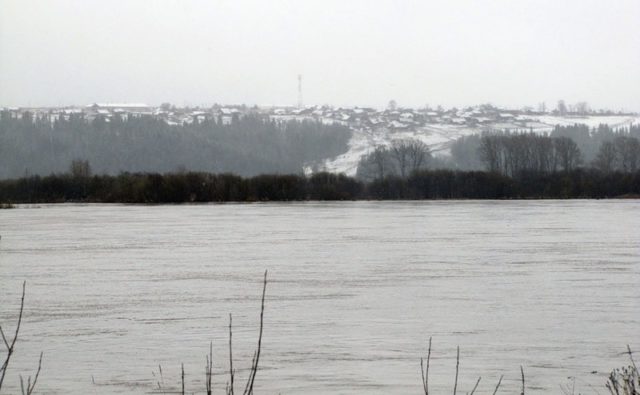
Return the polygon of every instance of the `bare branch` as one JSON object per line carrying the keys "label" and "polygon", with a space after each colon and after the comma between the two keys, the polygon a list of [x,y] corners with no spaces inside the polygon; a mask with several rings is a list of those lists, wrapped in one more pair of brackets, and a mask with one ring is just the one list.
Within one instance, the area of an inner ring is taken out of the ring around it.
{"label": "bare branch", "polygon": [[[7,350],[7,355],[5,360],[0,370],[2,373],[0,376],[0,389],[1,389],[11,357],[13,353],[16,341],[17,341],[21,323],[23,315],[26,283],[24,280],[22,288],[22,294],[18,320],[16,327],[14,336],[12,341]],[[3,333],[2,336],[5,340],[5,344],[8,344]]]}
{"label": "bare branch", "polygon": [[210,342],[210,352],[208,356],[206,358],[206,365],[205,376],[206,380],[205,382],[207,395],[211,395],[212,393],[212,382],[211,384],[212,376],[212,342]]}
{"label": "bare branch", "polygon": [[432,346],[432,337],[430,337],[429,340],[429,345],[428,349],[427,362],[425,376],[425,385],[426,395],[428,395],[428,380],[429,376],[430,358]]}
{"label": "bare branch", "polygon": [[184,395],[185,395],[185,376],[184,369],[184,365],[182,362],[181,367],[181,385],[182,383],[181,390],[181,394]]}
{"label": "bare branch", "polygon": [[420,365],[422,380],[422,384],[425,394],[427,394],[427,390],[425,384],[425,377],[424,366],[424,362],[423,358],[420,358]]}
{"label": "bare branch", "polygon": [[252,395],[253,391],[253,387],[255,378],[258,368],[260,354],[261,350],[261,346],[263,331],[263,327],[264,309],[265,299],[267,280],[267,272],[265,269],[264,277],[262,297],[260,319],[260,324],[259,333],[258,344],[254,359],[245,391],[245,395]]}
{"label": "bare branch", "polygon": [[[27,386],[27,391],[25,395],[30,395],[32,394],[37,382],[41,369],[42,364],[43,352],[41,352],[39,359],[38,368],[36,374],[34,378],[33,383],[31,383],[31,378],[29,375]],[[20,377],[21,379],[21,385],[22,383],[22,377]],[[23,389],[23,393],[24,395],[24,391]]]}
{"label": "bare branch", "polygon": [[458,345],[457,349],[456,368],[455,380],[454,387],[453,395],[456,395],[457,391],[458,378],[459,368],[460,350]]}
{"label": "bare branch", "polygon": [[638,372],[638,369],[635,362],[633,358],[633,354],[631,350],[629,345],[627,345],[628,354],[633,367],[636,372]]}
{"label": "bare branch", "polygon": [[255,363],[256,357],[256,352],[255,350],[252,359],[251,366],[250,370],[249,377],[245,386],[245,389],[243,393],[244,395],[248,394],[248,391],[250,383],[251,376],[253,371],[253,367]]}
{"label": "bare branch", "polygon": [[425,395],[428,395],[428,377],[429,373],[430,357],[431,353],[432,337],[430,337],[429,340],[428,351],[426,369],[424,368],[423,364],[423,360],[421,357],[421,366],[422,382]]}
{"label": "bare branch", "polygon": [[501,384],[502,380],[504,376],[502,375],[501,375],[497,384],[493,393],[493,395],[496,395]]}
{"label": "bare branch", "polygon": [[0,327],[0,333],[7,349],[11,348],[10,347],[8,342],[3,331],[1,325]]}
{"label": "bare branch", "polygon": [[234,395],[234,377],[235,373],[233,368],[233,364],[232,341],[232,315],[230,312],[229,317],[229,370],[230,382],[229,387],[227,393],[230,395]]}
{"label": "bare branch", "polygon": [[473,395],[475,392],[481,380],[481,377],[479,377],[477,381],[470,394],[471,395]]}

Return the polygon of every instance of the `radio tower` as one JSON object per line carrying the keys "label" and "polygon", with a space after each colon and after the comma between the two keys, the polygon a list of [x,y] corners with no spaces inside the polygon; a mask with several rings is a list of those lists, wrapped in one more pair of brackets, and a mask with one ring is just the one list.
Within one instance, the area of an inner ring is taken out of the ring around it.
{"label": "radio tower", "polygon": [[300,110],[303,106],[302,86],[302,76],[300,73],[298,76],[298,100],[297,105]]}

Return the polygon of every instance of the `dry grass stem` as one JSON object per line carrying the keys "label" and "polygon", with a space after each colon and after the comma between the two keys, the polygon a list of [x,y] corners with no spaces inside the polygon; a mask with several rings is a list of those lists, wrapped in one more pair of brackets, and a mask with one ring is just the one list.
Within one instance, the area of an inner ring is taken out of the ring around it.
{"label": "dry grass stem", "polygon": [[640,395],[640,373],[633,357],[633,353],[629,345],[627,345],[627,352],[624,354],[628,354],[630,359],[630,365],[622,368],[614,369],[609,375],[606,387],[611,395]]}
{"label": "dry grass stem", "polygon": [[267,280],[267,271],[265,270],[264,276],[262,298],[261,304],[260,321],[259,333],[257,349],[254,355],[252,365],[246,387],[245,388],[244,395],[252,395],[255,378],[257,373],[261,349],[261,345],[263,332],[264,312],[265,296],[266,292]]}
{"label": "dry grass stem", "polygon": [[473,395],[475,392],[481,380],[481,377],[479,377],[477,381],[476,382],[476,383],[471,392],[470,395]]}
{"label": "dry grass stem", "polygon": [[502,380],[504,376],[502,375],[501,375],[497,384],[493,393],[493,395],[496,395],[501,384]]}
{"label": "dry grass stem", "polygon": [[[264,271],[262,296],[261,294],[261,302],[259,332],[257,346],[252,358],[248,376],[243,395],[253,395],[255,380],[259,366],[264,328],[264,314],[268,271]],[[233,360],[233,328],[232,315],[229,313],[229,340],[228,344],[229,350],[229,380],[226,385],[225,392],[228,395],[234,395],[235,389],[235,370]],[[205,374],[205,386],[207,395],[213,394],[213,385],[212,381],[213,373],[213,345],[210,341],[209,353],[206,357]],[[184,363],[181,366],[181,391],[175,391],[178,393],[185,394],[185,378]],[[160,380],[157,381],[158,390],[164,392],[164,385],[161,366],[159,364],[159,372]]]}
{"label": "dry grass stem", "polygon": [[428,353],[427,357],[426,370],[423,366],[423,360],[421,357],[421,371],[422,377],[423,387],[425,394],[426,395],[428,395],[429,392],[428,387],[428,377],[429,373],[430,359],[432,343],[432,337],[429,338]]}
{"label": "dry grass stem", "polygon": [[181,364],[181,394],[184,395],[185,395],[185,377],[184,368],[184,364]]}
{"label": "dry grass stem", "polygon": [[24,308],[25,291],[26,287],[26,280],[23,282],[21,302],[18,319],[13,339],[10,343],[8,341],[0,325],[0,333],[7,349],[7,355],[4,362],[0,368],[0,388],[1,390],[10,361],[14,351],[16,342],[18,338],[20,328],[22,320]]}
{"label": "dry grass stem", "polygon": [[210,342],[210,352],[206,359],[206,367],[205,371],[206,381],[205,380],[206,386],[206,391],[207,395],[212,395],[212,386],[211,382],[212,378],[212,342]]}
{"label": "dry grass stem", "polygon": [[230,312],[229,317],[229,384],[227,388],[227,395],[234,395],[234,382],[235,372],[233,366],[232,338],[232,315]]}
{"label": "dry grass stem", "polygon": [[453,395],[456,395],[457,391],[458,378],[459,370],[460,350],[459,345],[457,348],[456,366],[455,381],[454,386]]}
{"label": "dry grass stem", "polygon": [[[18,318],[13,338],[10,343],[0,325],[0,334],[7,350],[7,354],[3,363],[0,369],[0,388],[1,390],[11,358],[15,350],[15,346],[18,338],[23,316],[24,308],[24,303],[26,291],[26,281],[23,280],[21,300]],[[41,351],[37,370],[32,383],[31,380],[31,376],[29,376],[25,385],[22,375],[19,376],[20,380],[21,392],[24,395],[31,395],[35,388],[42,366],[43,353]]]}

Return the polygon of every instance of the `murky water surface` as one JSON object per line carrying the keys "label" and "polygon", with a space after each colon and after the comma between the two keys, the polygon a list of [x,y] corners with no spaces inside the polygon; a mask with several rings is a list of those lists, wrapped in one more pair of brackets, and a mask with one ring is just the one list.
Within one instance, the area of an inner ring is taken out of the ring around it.
{"label": "murky water surface", "polygon": [[582,393],[605,393],[602,386],[610,369],[627,363],[625,345],[640,346],[640,201],[556,201],[462,202],[383,202],[168,206],[56,205],[0,211],[0,322],[7,333],[14,327],[22,281],[27,280],[26,310],[21,337],[5,383],[8,393],[18,393],[18,375],[33,375],[41,349],[45,354],[38,386],[41,394],[152,393],[160,386],[168,393],[179,383],[180,363],[185,365],[187,392],[204,393],[205,357],[213,341],[215,391],[223,393],[228,370],[228,314],[233,312],[235,364],[238,384],[243,386],[257,338],[261,281],[264,270],[269,270],[261,367],[256,379],[256,393],[263,394],[418,394],[421,390],[419,363],[431,335],[433,339],[431,386],[435,392],[452,392],[457,344],[461,349],[459,393],[469,392],[478,376],[483,376],[477,393],[491,393],[500,375],[505,375],[503,393],[515,393],[519,385],[521,364],[526,374],[527,393],[560,393],[559,385],[574,382]]}

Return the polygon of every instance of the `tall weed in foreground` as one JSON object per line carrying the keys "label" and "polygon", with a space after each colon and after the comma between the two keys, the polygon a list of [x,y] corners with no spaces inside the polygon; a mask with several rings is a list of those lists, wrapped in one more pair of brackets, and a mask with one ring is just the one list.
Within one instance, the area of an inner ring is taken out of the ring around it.
{"label": "tall weed in foreground", "polygon": [[[263,332],[265,300],[267,281],[267,270],[264,274],[261,302],[259,331],[257,345],[252,358],[248,376],[242,395],[253,395],[255,379],[257,374],[261,352]],[[228,379],[225,390],[225,395],[235,395],[235,379],[236,371],[234,368],[232,334],[233,336],[232,319],[232,315],[229,313],[229,340],[228,344],[229,350],[229,364]],[[179,390],[168,390],[164,385],[164,379],[162,371],[162,366],[158,366],[159,369],[156,393],[177,393],[185,395],[185,379],[184,364],[181,364],[181,385]],[[212,365],[213,357],[212,344],[210,342],[209,353],[206,357],[205,374],[205,390],[207,395],[213,394],[212,379]]]}
{"label": "tall weed in foreground", "polygon": [[[18,338],[23,316],[26,285],[26,280],[22,287],[22,294],[18,318],[13,337],[8,339],[0,325],[0,333],[3,342],[6,348],[7,356],[6,354],[5,359],[0,369],[0,391],[1,391],[9,364],[14,353],[16,344]],[[34,390],[41,370],[43,354],[41,351],[36,374],[31,382],[31,376],[29,376],[25,384],[25,382],[20,374],[20,383],[22,395],[31,395]]]}
{"label": "tall weed in foreground", "polygon": [[630,365],[621,368],[615,369],[610,373],[606,386],[611,395],[640,395],[640,373],[636,364],[633,358],[633,354],[629,345],[627,345],[627,349],[630,360]]}

